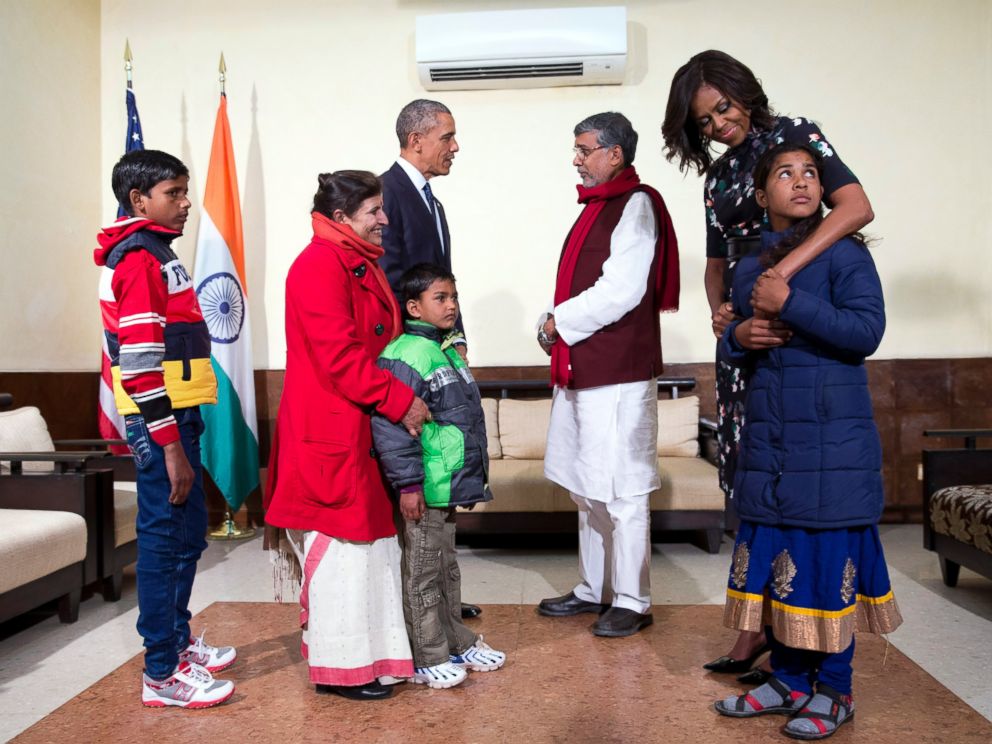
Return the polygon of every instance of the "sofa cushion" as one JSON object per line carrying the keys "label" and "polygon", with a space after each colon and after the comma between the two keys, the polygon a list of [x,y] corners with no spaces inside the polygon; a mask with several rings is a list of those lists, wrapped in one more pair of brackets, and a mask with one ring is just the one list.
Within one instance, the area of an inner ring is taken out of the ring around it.
{"label": "sofa cushion", "polygon": [[498,409],[500,443],[503,459],[520,459],[543,460],[544,456],[550,419],[551,399],[526,400],[500,399]]}
{"label": "sofa cushion", "polygon": [[[480,513],[484,511],[501,512],[552,512],[560,510],[565,504],[560,497],[561,488],[544,478],[543,460],[517,460],[505,458],[490,465],[490,487],[493,493],[493,501],[476,504],[472,513]],[[571,504],[566,492],[565,500]]]}
{"label": "sofa cushion", "polygon": [[716,467],[700,457],[659,457],[659,471],[662,487],[651,494],[651,509],[662,511],[687,510],[724,511],[725,505],[725,496],[719,485]]}
{"label": "sofa cushion", "polygon": [[0,543],[0,565],[4,566],[0,574],[0,593],[6,592],[85,559],[86,553],[87,531],[85,520],[81,515],[68,512],[39,510],[0,509],[0,521],[3,525],[3,539]]}
{"label": "sofa cushion", "polygon": [[696,458],[699,453],[699,399],[696,395],[673,399],[663,399],[658,401],[658,437],[657,441],[659,457],[679,457]]}
{"label": "sofa cushion", "polygon": [[931,524],[935,532],[952,538],[964,544],[992,554],[992,485],[968,485],[943,488],[934,493],[930,501],[930,516]]}
{"label": "sofa cushion", "polygon": [[[55,448],[45,421],[37,407],[27,406],[9,411],[0,412],[0,452],[52,452]],[[53,470],[53,464],[44,462],[27,462],[22,465],[24,471],[48,472]],[[3,472],[9,472],[9,462],[0,463]]]}
{"label": "sofa cushion", "polygon": [[481,402],[485,420],[485,424],[487,436],[487,447],[488,455],[490,460],[499,459],[502,457],[498,419],[498,401],[494,398],[482,398]]}
{"label": "sofa cushion", "polygon": [[137,492],[137,483],[132,481],[114,481],[114,520],[115,548],[136,540]]}

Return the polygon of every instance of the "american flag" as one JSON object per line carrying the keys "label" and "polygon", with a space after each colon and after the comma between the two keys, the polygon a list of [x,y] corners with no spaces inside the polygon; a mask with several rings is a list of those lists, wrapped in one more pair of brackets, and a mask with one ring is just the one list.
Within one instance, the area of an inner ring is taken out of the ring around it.
{"label": "american flag", "polygon": [[[98,427],[101,437],[105,439],[125,439],[125,426],[123,418],[117,411],[113,390],[110,359],[106,339],[104,335],[101,365],[101,377],[99,395]],[[127,131],[124,153],[144,149],[143,135],[135,97],[133,91],[130,87],[126,89]],[[110,449],[119,454],[128,452],[126,447],[115,445]],[[118,218],[126,216],[123,208],[118,206]]]}

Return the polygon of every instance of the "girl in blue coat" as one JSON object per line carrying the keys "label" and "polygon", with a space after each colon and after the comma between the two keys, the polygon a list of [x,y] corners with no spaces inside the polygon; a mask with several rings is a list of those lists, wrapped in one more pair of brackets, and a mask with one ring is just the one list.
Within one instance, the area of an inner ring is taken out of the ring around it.
{"label": "girl in blue coat", "polygon": [[[771,713],[789,715],[784,733],[796,739],[825,739],[854,715],[851,681],[855,631],[890,632],[902,622],[889,581],[877,527],[883,504],[880,439],[874,421],[864,360],[878,348],[886,323],[880,281],[869,253],[858,236],[843,238],[815,259],[787,284],[771,267],[815,229],[822,219],[821,157],[805,145],[782,144],[769,150],[757,164],[754,175],[757,202],[766,209],[770,229],[762,233],[762,254],[741,260],[734,280],[735,314],[742,318],[728,326],[720,342],[723,359],[752,368],[734,490],[741,522],[730,572],[724,623],[737,630],[759,631],[764,626],[772,647],[773,678],[750,693],[716,702],[719,714],[742,718]],[[772,289],[778,317],[757,318],[747,300],[758,277]]]}

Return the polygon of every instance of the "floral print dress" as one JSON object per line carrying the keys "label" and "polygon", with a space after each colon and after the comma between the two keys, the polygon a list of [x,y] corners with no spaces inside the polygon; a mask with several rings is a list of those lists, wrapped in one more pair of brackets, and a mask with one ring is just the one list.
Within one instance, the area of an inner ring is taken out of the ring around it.
{"label": "floral print dress", "polygon": [[[812,146],[822,155],[824,163],[821,179],[828,206],[832,195],[837,189],[859,181],[842,161],[816,124],[807,118],[777,117],[771,129],[749,131],[744,142],[728,150],[710,166],[705,176],[704,197],[707,231],[706,257],[728,259],[727,295],[728,301],[734,265],[728,258],[728,239],[738,237],[757,236],[765,219],[763,209],[755,202],[753,172],[758,160],[771,147],[785,142]],[[721,361],[716,362],[716,396],[718,423],[719,478],[721,488],[732,499],[740,430],[744,423],[744,404],[747,380],[747,371]]]}

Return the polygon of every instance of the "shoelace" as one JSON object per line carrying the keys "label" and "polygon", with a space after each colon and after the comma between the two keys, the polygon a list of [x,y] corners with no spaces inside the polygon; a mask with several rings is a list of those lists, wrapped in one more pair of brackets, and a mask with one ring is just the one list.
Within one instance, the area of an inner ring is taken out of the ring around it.
{"label": "shoelace", "polygon": [[200,635],[196,636],[192,644],[192,652],[198,655],[208,655],[212,652],[213,648],[204,642],[204,637],[206,628],[204,628]]}
{"label": "shoelace", "polygon": [[213,682],[213,676],[205,667],[191,662],[184,673],[193,683],[201,684],[205,686]]}

